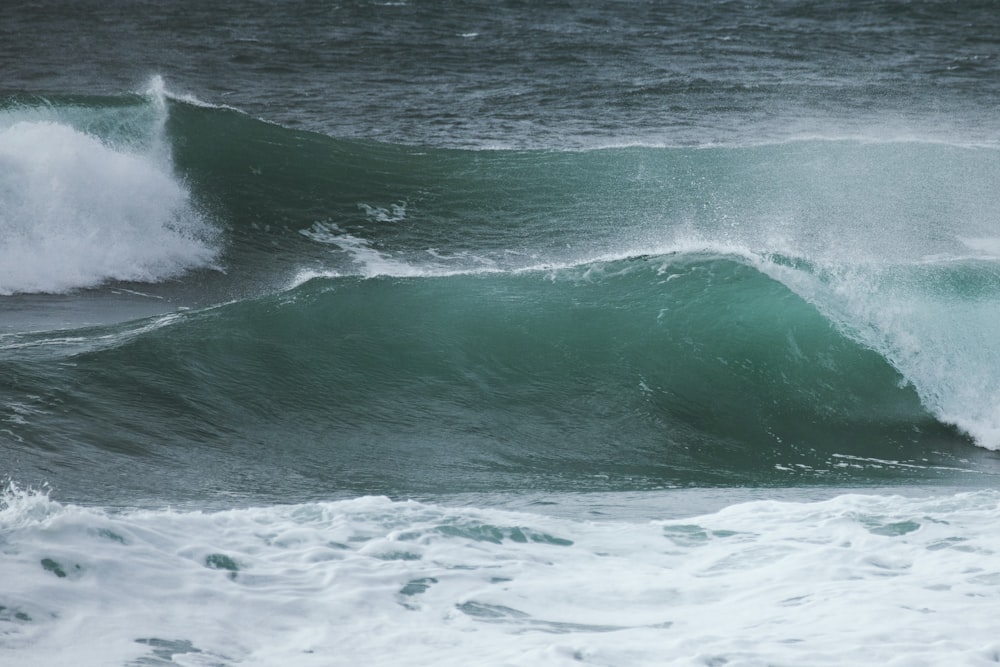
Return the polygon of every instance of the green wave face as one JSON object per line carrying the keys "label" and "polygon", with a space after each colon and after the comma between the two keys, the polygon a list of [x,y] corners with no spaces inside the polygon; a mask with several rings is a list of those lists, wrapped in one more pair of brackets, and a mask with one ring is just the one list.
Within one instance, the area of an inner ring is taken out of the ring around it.
{"label": "green wave face", "polygon": [[[859,465],[855,461],[892,460],[905,465],[903,479],[949,477],[968,444],[960,435],[936,422],[885,359],[837,332],[811,305],[744,262],[713,256],[670,256],[608,262],[554,271],[411,278],[320,278],[283,294],[192,313],[139,333],[127,329],[103,332],[106,344],[88,350],[69,346],[73,366],[31,390],[49,407],[56,404],[77,430],[67,433],[65,422],[20,428],[21,437],[39,446],[79,449],[78,443],[122,453],[147,464],[168,456],[178,485],[191,478],[186,471],[224,468],[236,461],[250,463],[262,488],[284,489],[291,478],[303,493],[334,489],[370,493],[430,493],[444,485],[456,491],[533,488],[628,489],[669,486],[889,481],[899,477],[899,466]],[[43,365],[60,347],[32,346]]]}
{"label": "green wave face", "polygon": [[579,262],[601,257],[655,253],[682,243],[724,244],[759,253],[783,253],[815,261],[916,261],[930,256],[968,254],[967,240],[994,237],[999,200],[993,184],[1000,175],[1000,154],[995,149],[912,142],[876,143],[818,140],[778,144],[683,147],[638,146],[579,151],[452,150],[338,139],[264,123],[230,110],[172,102],[167,126],[176,168],[230,231],[240,236],[231,252],[264,245],[281,248],[302,259],[301,231],[330,224],[412,264],[428,264],[428,248],[450,257],[462,252],[512,268],[539,262]]}
{"label": "green wave face", "polygon": [[[93,152],[87,174],[116,173],[121,162],[152,174],[129,192],[104,191],[89,219],[52,219],[53,237],[80,228],[83,249],[116,248],[87,282],[49,289],[9,289],[0,346],[6,417],[32,471],[33,452],[57,451],[69,468],[100,458],[111,480],[117,467],[144,466],[163,478],[165,497],[197,495],[205,484],[226,493],[323,495],[331,490],[398,494],[533,488],[626,489],[664,486],[880,482],[984,473],[996,465],[987,448],[1000,447],[1000,344],[995,340],[1000,284],[995,236],[1000,155],[995,149],[936,144],[805,141],[757,146],[623,147],[584,151],[451,150],[337,139],[265,123],[235,111],[154,94],[144,97],[9,101],[0,112],[0,144],[23,176],[33,164],[17,148],[18,132],[61,134]],[[24,234],[24,251],[56,274],[74,258],[46,259],[44,238]],[[64,184],[77,185],[80,165],[56,152]],[[142,271],[122,271],[144,256]],[[18,211],[37,210],[29,196]]]}

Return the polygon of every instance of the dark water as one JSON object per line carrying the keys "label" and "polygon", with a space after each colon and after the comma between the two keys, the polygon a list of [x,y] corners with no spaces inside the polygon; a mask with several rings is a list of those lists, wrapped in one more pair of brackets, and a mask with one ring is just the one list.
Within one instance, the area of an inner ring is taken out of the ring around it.
{"label": "dark water", "polygon": [[693,486],[836,486],[982,482],[993,478],[1000,444],[998,204],[997,13],[992,3],[462,3],[33,2],[7,12],[0,30],[0,431],[5,473],[24,484],[50,483],[60,497],[90,503],[295,501],[365,494],[412,495],[660,489]]}
{"label": "dark water", "polygon": [[471,146],[564,147],[641,142],[700,145],[709,142],[762,142],[810,134],[910,135],[915,137],[990,141],[996,136],[997,42],[1000,20],[993,2],[896,1],[892,2],[341,2],[259,1],[210,3],[176,0],[155,3],[125,0],[115,3],[55,1],[24,3],[5,13],[0,42],[6,92],[115,94],[134,89],[154,73],[164,76],[174,90],[190,92],[207,101],[232,105],[275,122],[339,137],[374,138],[393,143]]}

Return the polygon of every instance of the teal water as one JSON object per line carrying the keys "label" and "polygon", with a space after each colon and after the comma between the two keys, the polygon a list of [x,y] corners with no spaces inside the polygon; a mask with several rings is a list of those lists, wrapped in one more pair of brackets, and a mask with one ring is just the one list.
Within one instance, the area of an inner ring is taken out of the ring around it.
{"label": "teal water", "polygon": [[[1000,158],[995,148],[909,141],[805,140],[763,145],[511,151],[423,148],[339,139],[265,123],[240,112],[170,95],[156,79],[145,94],[111,97],[11,98],[2,113],[9,188],[21,187],[5,225],[23,260],[5,265],[4,409],[16,480],[55,484],[67,497],[114,503],[238,496],[293,500],[335,495],[628,490],[710,486],[982,483],[995,473],[998,389],[990,370],[1000,359],[992,336],[1000,278],[996,257],[994,191]],[[97,461],[108,476],[78,476]],[[108,193],[91,200],[93,182],[108,183]],[[41,154],[18,152],[28,141],[45,147]],[[59,198],[50,199],[51,178],[58,178]]]}
{"label": "teal water", "polygon": [[[918,479],[951,481],[963,471],[991,472],[967,460],[973,447],[966,436],[938,422],[887,360],[837,331],[810,305],[758,270],[730,258],[681,255],[623,260],[555,270],[432,277],[317,278],[277,295],[126,325],[80,331],[69,341],[63,332],[8,337],[3,363],[25,377],[17,388],[36,398],[20,408],[44,415],[58,405],[58,420],[29,418],[11,428],[25,447],[75,468],[80,460],[128,457],[129,464],[168,469],[160,487],[187,498],[211,478],[216,492],[314,496],[333,491],[396,495],[528,490],[626,490],[706,485],[910,483]],[[872,459],[898,461],[887,468]]]}

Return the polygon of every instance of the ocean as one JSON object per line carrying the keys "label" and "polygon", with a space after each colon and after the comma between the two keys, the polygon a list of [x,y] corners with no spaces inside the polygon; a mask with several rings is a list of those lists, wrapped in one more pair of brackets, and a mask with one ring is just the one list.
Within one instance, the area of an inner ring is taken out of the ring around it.
{"label": "ocean", "polygon": [[464,0],[348,1],[40,0],[7,6],[0,16],[0,658],[3,666],[631,666],[992,665],[1000,660],[1000,154],[1000,10],[994,2]]}

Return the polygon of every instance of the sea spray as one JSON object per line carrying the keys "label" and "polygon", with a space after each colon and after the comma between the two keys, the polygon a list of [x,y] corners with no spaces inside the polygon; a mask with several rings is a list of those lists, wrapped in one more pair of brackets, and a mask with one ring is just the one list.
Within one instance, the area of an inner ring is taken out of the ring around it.
{"label": "sea spray", "polygon": [[[0,294],[39,292],[59,293],[98,285],[111,280],[153,282],[173,278],[192,268],[213,266],[219,251],[217,231],[193,201],[184,181],[172,173],[168,149],[162,141],[162,119],[159,113],[152,114],[153,127],[150,136],[109,136],[106,140],[90,132],[77,109],[68,108],[61,118],[0,123],[0,235]],[[24,116],[19,106],[0,115]],[[148,117],[141,106],[129,106],[142,117]]]}

